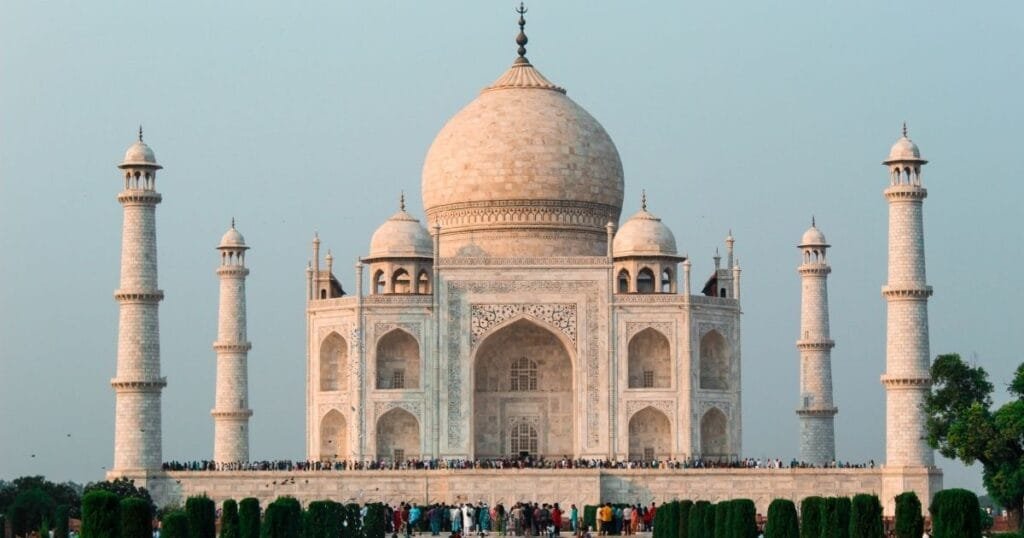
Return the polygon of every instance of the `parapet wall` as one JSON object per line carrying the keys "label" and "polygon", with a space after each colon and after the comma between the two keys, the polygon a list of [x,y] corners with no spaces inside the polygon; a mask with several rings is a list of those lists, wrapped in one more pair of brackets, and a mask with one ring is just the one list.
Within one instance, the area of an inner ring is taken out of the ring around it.
{"label": "parapet wall", "polygon": [[294,496],[304,504],[314,500],[329,499],[341,502],[380,502],[452,503],[485,501],[489,504],[523,501],[558,502],[563,506],[593,504],[601,502],[648,503],[677,499],[708,500],[713,502],[736,498],[753,499],[759,513],[766,514],[768,505],[774,498],[787,498],[797,502],[808,496],[850,496],[860,493],[874,493],[881,498],[886,514],[893,515],[895,495],[913,489],[923,501],[942,488],[942,471],[935,468],[878,468],[873,469],[690,469],[682,470],[568,469],[389,471],[322,471],[170,472],[152,473],[148,476],[128,476],[149,489],[158,505],[182,504],[187,497],[205,494],[220,503],[228,498],[257,497],[263,506],[282,495]]}

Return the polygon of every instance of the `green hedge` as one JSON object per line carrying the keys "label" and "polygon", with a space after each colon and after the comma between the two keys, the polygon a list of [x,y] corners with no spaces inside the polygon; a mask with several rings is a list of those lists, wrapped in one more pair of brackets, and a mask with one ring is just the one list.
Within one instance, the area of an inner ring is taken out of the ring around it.
{"label": "green hedge", "polygon": [[922,504],[914,491],[907,491],[895,497],[895,533],[897,538],[918,538],[922,536],[924,531],[924,520],[922,514]]}
{"label": "green hedge", "polygon": [[976,495],[972,492],[964,489],[955,488],[940,491],[934,495],[930,509],[932,520],[932,538],[977,538],[981,537],[980,514],[980,506]]}
{"label": "green hedge", "polygon": [[120,499],[116,494],[103,490],[95,490],[84,495],[82,499],[82,517],[81,538],[117,538],[120,530]]}
{"label": "green hedge", "polygon": [[668,503],[662,503],[656,510],[652,523],[653,525],[652,538],[666,538],[668,529],[667,521],[668,517],[668,511],[667,509]]}
{"label": "green hedge", "polygon": [[800,507],[800,538],[821,538],[823,523],[823,517],[825,509],[825,499],[818,496],[813,496],[802,499]]}
{"label": "green hedge", "polygon": [[706,514],[711,504],[707,501],[696,501],[690,511],[688,525],[688,538],[712,538],[707,532],[705,525]]}
{"label": "green hedge", "polygon": [[255,498],[250,497],[242,500],[239,504],[239,538],[259,538],[261,525],[260,518],[261,512],[259,500]]}
{"label": "green hedge", "polygon": [[216,506],[213,500],[204,495],[190,497],[186,500],[185,511],[188,519],[190,538],[215,538],[216,532]]}
{"label": "green hedge", "polygon": [[239,538],[239,519],[238,504],[232,498],[224,501],[221,512],[219,538]]}
{"label": "green hedge", "polygon": [[690,513],[691,513],[694,503],[689,500],[684,500],[679,502],[679,521],[678,528],[675,534],[676,538],[688,538]]}
{"label": "green hedge", "polygon": [[150,504],[147,500],[135,497],[128,497],[120,500],[120,538],[152,538],[152,520],[153,516]]}
{"label": "green hedge", "polygon": [[339,503],[328,500],[323,501],[315,501],[308,504],[305,538],[338,538],[342,532],[342,527],[343,516],[342,514],[343,506]]}
{"label": "green hedge", "polygon": [[367,513],[363,522],[363,538],[384,538],[386,530],[385,518],[386,514],[384,507],[381,503],[375,503],[367,505]]}
{"label": "green hedge", "polygon": [[851,505],[849,531],[849,538],[883,538],[884,534],[882,519],[882,507],[877,495],[859,494],[853,497]]}
{"label": "green hedge", "polygon": [[716,505],[710,502],[709,505],[705,508],[703,518],[704,520],[705,538],[715,538],[716,520]]}
{"label": "green hedge", "polygon": [[797,513],[795,503],[788,499],[775,499],[770,503],[767,514],[767,519],[764,534],[764,538],[799,538],[799,526]]}
{"label": "green hedge", "polygon": [[756,515],[757,515],[755,503],[749,499],[736,499],[730,502],[729,515],[729,525],[728,538],[758,538],[758,533]]}
{"label": "green hedge", "polygon": [[714,525],[712,533],[713,538],[728,538],[728,534],[729,530],[728,525],[729,512],[731,508],[731,501],[722,501],[714,505]]}
{"label": "green hedge", "polygon": [[171,512],[164,514],[161,527],[161,538],[189,538],[189,527],[188,518],[184,511],[180,510],[176,510]]}
{"label": "green hedge", "polygon": [[[361,505],[354,503],[350,503],[345,505],[342,511],[342,524],[343,530],[342,534],[343,538],[362,538],[363,534],[362,524]],[[426,509],[424,509],[421,519],[429,524],[426,514]]]}
{"label": "green hedge", "polygon": [[820,518],[821,530],[821,538],[849,538],[850,499],[843,497],[831,497],[825,499],[821,506]]}
{"label": "green hedge", "polygon": [[302,510],[299,501],[292,497],[283,496],[278,498],[267,507],[261,527],[261,538],[293,538],[301,536],[302,530]]}

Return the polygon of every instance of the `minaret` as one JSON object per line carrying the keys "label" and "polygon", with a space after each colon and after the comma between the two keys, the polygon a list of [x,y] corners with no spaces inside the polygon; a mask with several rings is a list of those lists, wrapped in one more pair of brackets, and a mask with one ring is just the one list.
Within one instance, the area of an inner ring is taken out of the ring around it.
{"label": "minaret", "polygon": [[160,358],[158,306],[164,294],[157,286],[157,264],[155,214],[156,205],[161,202],[161,195],[155,191],[156,171],[162,168],[156,161],[154,151],[144,143],[140,126],[137,142],[129,147],[119,168],[123,170],[124,190],[119,193],[118,200],[123,207],[123,220],[120,282],[114,296],[119,305],[119,326],[116,376],[110,381],[115,393],[115,420],[114,463],[110,474],[116,476],[161,468],[162,463],[161,410],[161,393],[167,382],[160,374]]}
{"label": "minaret", "polygon": [[888,284],[881,289],[887,304],[886,372],[881,379],[886,391],[886,466],[934,466],[934,454],[926,441],[925,414],[921,407],[930,389],[930,360],[927,303],[933,289],[926,282],[922,209],[927,193],[921,182],[921,167],[928,162],[921,158],[919,148],[908,138],[905,123],[902,136],[897,140],[883,164],[889,166],[890,184],[883,193],[889,204],[888,260]]}
{"label": "minaret", "polygon": [[834,416],[838,413],[833,400],[831,365],[831,351],[835,342],[830,338],[827,281],[831,270],[825,253],[829,247],[824,236],[817,228],[812,217],[812,226],[803,235],[799,248],[802,254],[802,263],[798,269],[802,284],[800,334],[796,344],[800,354],[800,403],[797,412],[800,422],[800,461],[820,466],[825,465],[835,460]]}
{"label": "minaret", "polygon": [[220,265],[216,272],[220,279],[218,334],[213,346],[217,356],[217,368],[215,405],[211,413],[214,419],[214,461],[220,464],[229,464],[249,462],[249,419],[253,412],[248,408],[247,355],[252,346],[247,339],[246,320],[245,279],[249,272],[245,264],[245,253],[248,249],[233,220],[231,228],[224,234],[217,249],[220,253]]}

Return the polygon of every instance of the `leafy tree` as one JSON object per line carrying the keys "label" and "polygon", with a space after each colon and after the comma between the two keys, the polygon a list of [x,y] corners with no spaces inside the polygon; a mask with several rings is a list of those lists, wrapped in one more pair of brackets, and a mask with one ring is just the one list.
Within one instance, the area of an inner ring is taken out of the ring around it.
{"label": "leafy tree", "polygon": [[714,528],[712,536],[715,538],[729,538],[729,529],[728,524],[729,512],[731,508],[731,501],[722,501],[715,504],[714,515]]}
{"label": "leafy tree", "polygon": [[817,496],[813,496],[802,499],[800,509],[800,538],[820,538],[822,526],[824,498]]}
{"label": "leafy tree", "polygon": [[82,538],[118,538],[120,527],[120,500],[116,494],[105,490],[97,490],[86,493],[82,498],[82,521],[81,534]]}
{"label": "leafy tree", "polygon": [[679,523],[675,538],[688,538],[690,514],[694,504],[691,500],[684,500],[679,503]]}
{"label": "leafy tree", "polygon": [[161,530],[161,538],[190,538],[189,531],[188,518],[184,511],[180,510],[174,510],[165,514],[162,521]]}
{"label": "leafy tree", "polygon": [[35,488],[20,492],[8,508],[7,515],[11,523],[12,530],[15,535],[27,535],[34,530],[38,530],[43,522],[53,519],[56,504],[53,498],[41,488]]}
{"label": "leafy tree", "polygon": [[232,498],[224,501],[222,506],[221,525],[219,538],[239,538],[239,515],[238,504]]}
{"label": "leafy tree", "polygon": [[132,497],[141,498],[147,501],[150,506],[151,513],[157,513],[157,508],[146,488],[140,488],[135,486],[134,480],[122,477],[110,481],[103,481],[90,483],[85,486],[84,490],[84,494],[99,490],[106,491],[113,493],[117,496],[119,500]]}
{"label": "leafy tree", "polygon": [[821,519],[821,533],[822,538],[849,538],[849,526],[851,506],[851,502],[849,498],[843,497],[830,497],[825,500],[822,506]]}
{"label": "leafy tree", "polygon": [[150,505],[145,499],[134,497],[129,497],[120,500],[120,538],[151,538],[153,532],[152,525],[153,514]]}
{"label": "leafy tree", "polygon": [[215,529],[216,523],[216,506],[213,500],[204,495],[190,497],[186,500],[185,511],[188,520],[189,532],[192,538],[215,538],[216,533]]}
{"label": "leafy tree", "polygon": [[328,500],[311,502],[307,509],[308,518],[305,538],[336,538],[340,536],[342,531],[342,516],[343,506],[339,503]]}
{"label": "leafy tree", "polygon": [[954,488],[941,491],[935,494],[929,509],[932,517],[932,538],[981,538],[980,517],[980,506],[975,494],[967,490]]}
{"label": "leafy tree", "polygon": [[706,513],[711,504],[707,501],[696,501],[690,511],[688,525],[688,538],[712,538],[707,532],[705,524]]}
{"label": "leafy tree", "polygon": [[988,374],[983,368],[968,366],[956,353],[938,356],[931,368],[932,389],[925,402],[928,442],[944,456],[962,460],[966,465],[981,462],[983,482],[991,497],[1007,509],[1019,529],[1024,508],[1024,363],[1018,367],[1008,389],[1012,399],[997,409],[993,409],[991,394],[994,386],[988,381]]}
{"label": "leafy tree", "polygon": [[704,538],[715,538],[716,514],[716,505],[710,503],[704,510],[704,521],[703,525],[705,529]]}
{"label": "leafy tree", "polygon": [[764,532],[764,538],[799,538],[799,529],[798,518],[795,505],[791,500],[785,499],[775,499],[769,506],[767,514],[767,520]]}
{"label": "leafy tree", "polygon": [[895,533],[897,538],[918,538],[922,536],[924,531],[924,520],[922,514],[922,506],[920,501],[916,494],[912,491],[907,491],[895,497]]}
{"label": "leafy tree", "polygon": [[240,538],[259,538],[260,534],[260,507],[258,499],[250,497],[242,500],[239,504],[239,534]]}
{"label": "leafy tree", "polygon": [[41,475],[20,477],[10,482],[0,481],[0,514],[6,514],[10,506],[19,494],[30,490],[37,489],[41,490],[50,496],[57,505],[66,505],[72,508],[73,515],[77,515],[77,508],[81,503],[81,486],[72,482],[54,483],[47,480]]}
{"label": "leafy tree", "polygon": [[293,538],[301,535],[302,528],[302,510],[299,501],[293,497],[283,496],[278,498],[267,507],[261,529],[261,538]]}
{"label": "leafy tree", "polygon": [[69,534],[69,517],[70,507],[66,505],[58,505],[55,510],[54,529],[54,538],[68,538]]}
{"label": "leafy tree", "polygon": [[[356,503],[350,503],[345,505],[342,511],[342,526],[344,531],[343,536],[362,538],[363,529],[362,526],[363,524],[361,511],[362,507]],[[424,516],[422,519],[426,522],[427,518]]]}
{"label": "leafy tree", "polygon": [[679,517],[680,507],[678,501],[674,500],[663,504],[655,513],[655,517],[662,516],[662,524],[663,530],[659,531],[655,525],[655,532],[659,532],[659,538],[673,538],[673,532],[677,532],[679,525]]}
{"label": "leafy tree", "polygon": [[849,530],[849,538],[883,538],[884,534],[882,518],[882,507],[877,495],[859,494],[853,497],[851,504]]}
{"label": "leafy tree", "polygon": [[738,499],[731,501],[729,511],[729,527],[728,538],[757,538],[758,534],[756,515],[756,508],[754,502],[749,499]]}
{"label": "leafy tree", "polygon": [[367,506],[367,513],[363,523],[363,536],[366,538],[384,538],[386,529],[385,520],[385,511],[384,506],[380,503],[372,503]]}

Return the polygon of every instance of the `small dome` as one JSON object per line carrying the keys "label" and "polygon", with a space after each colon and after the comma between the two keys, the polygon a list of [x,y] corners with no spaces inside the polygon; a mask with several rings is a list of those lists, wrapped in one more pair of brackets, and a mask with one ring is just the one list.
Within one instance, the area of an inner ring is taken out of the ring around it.
{"label": "small dome", "polygon": [[154,150],[142,141],[142,132],[140,127],[138,140],[129,147],[126,151],[123,161],[119,164],[119,168],[138,167],[146,167],[159,169],[162,168],[156,161]]}
{"label": "small dome", "polygon": [[811,246],[828,246],[826,239],[823,233],[812,224],[812,225],[802,236],[800,247]]}
{"label": "small dome", "polygon": [[642,210],[628,219],[616,233],[613,243],[614,257],[635,256],[677,256],[676,242],[673,233],[661,220],[643,208]]}
{"label": "small dome", "polygon": [[368,259],[391,257],[409,257],[432,258],[433,254],[433,244],[431,236],[418,220],[407,213],[403,208],[380,226],[374,233],[371,239]]}
{"label": "small dome", "polygon": [[920,151],[918,147],[908,136],[906,124],[904,124],[901,137],[892,145],[890,152],[884,164],[903,161],[918,161],[924,163],[928,161],[921,159]]}
{"label": "small dome", "polygon": [[244,238],[240,232],[232,224],[231,228],[223,235],[218,248],[248,248],[245,244]]}

